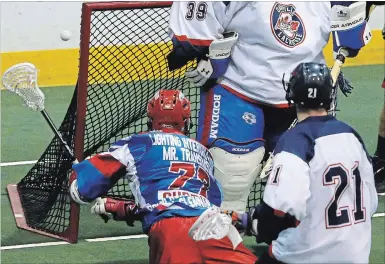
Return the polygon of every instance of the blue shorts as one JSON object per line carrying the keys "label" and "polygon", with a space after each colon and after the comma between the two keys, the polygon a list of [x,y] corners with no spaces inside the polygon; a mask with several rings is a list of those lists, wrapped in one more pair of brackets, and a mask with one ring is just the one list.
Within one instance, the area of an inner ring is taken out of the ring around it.
{"label": "blue shorts", "polygon": [[[200,108],[198,120],[198,127],[197,140],[206,146],[210,146],[215,140],[215,145],[222,148],[231,153],[237,153],[244,148],[244,153],[251,151],[264,144],[260,141],[244,145],[242,148],[234,148],[234,145],[215,139],[220,138],[225,138],[238,143],[247,142],[260,138],[264,138],[267,142],[265,146],[268,151],[272,151],[279,137],[290,125],[296,117],[295,109],[293,107],[289,108],[276,108],[253,103],[245,100],[225,89],[222,85],[217,84],[208,90],[201,89],[200,98]],[[235,149],[239,151],[233,151]]]}

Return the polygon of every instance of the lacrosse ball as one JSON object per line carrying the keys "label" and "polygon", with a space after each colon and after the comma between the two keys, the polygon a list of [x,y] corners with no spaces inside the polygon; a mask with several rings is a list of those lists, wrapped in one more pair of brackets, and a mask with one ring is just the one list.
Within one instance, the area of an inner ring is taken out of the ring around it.
{"label": "lacrosse ball", "polygon": [[63,41],[68,41],[71,37],[72,36],[71,31],[67,30],[63,30],[62,32],[61,30],[60,36]]}

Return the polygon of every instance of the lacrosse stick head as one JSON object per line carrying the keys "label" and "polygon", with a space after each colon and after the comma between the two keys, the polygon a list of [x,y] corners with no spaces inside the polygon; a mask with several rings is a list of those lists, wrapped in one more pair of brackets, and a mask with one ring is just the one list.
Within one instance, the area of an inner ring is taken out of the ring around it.
{"label": "lacrosse stick head", "polygon": [[39,88],[37,84],[37,68],[33,64],[29,63],[20,63],[13,66],[6,70],[2,77],[2,83],[5,88],[21,97],[27,107],[35,111],[40,111],[44,110],[44,102],[45,98],[43,92]]}
{"label": "lacrosse stick head", "polygon": [[228,236],[233,245],[233,250],[237,247],[242,240],[242,239],[236,228],[232,224],[232,218],[228,214],[222,213],[220,207],[212,206],[204,211],[189,230],[189,235],[193,240],[198,241],[213,239],[221,239]]}

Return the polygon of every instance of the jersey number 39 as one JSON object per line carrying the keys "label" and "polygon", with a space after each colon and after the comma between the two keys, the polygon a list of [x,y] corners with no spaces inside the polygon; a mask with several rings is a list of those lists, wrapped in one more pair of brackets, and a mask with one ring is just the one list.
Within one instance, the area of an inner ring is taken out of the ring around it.
{"label": "jersey number 39", "polygon": [[[335,189],[334,195],[325,210],[326,229],[334,228],[338,228],[351,225],[353,221],[354,224],[366,221],[366,210],[363,206],[363,197],[362,182],[359,170],[358,169],[358,161],[356,164],[350,171],[341,164],[337,164],[329,165],[323,175],[323,186],[337,185]],[[353,179],[353,184],[355,185],[354,202],[352,206],[339,207],[338,204],[341,198],[348,187],[351,176]],[[353,210],[349,209],[353,207]]]}
{"label": "jersey number 39", "polygon": [[182,162],[171,162],[169,169],[169,172],[181,175],[178,177],[170,184],[169,189],[179,189],[185,185],[187,181],[191,180],[197,174],[197,178],[202,182],[202,186],[200,189],[199,194],[205,197],[207,197],[207,193],[210,186],[210,179],[206,172],[199,165],[197,169],[194,163]]}
{"label": "jersey number 39", "polygon": [[208,7],[206,2],[200,2],[197,4],[196,2],[192,1],[191,1],[187,3],[187,12],[185,16],[186,20],[193,20],[195,14],[196,19],[199,21],[201,21],[205,19],[206,17]]}

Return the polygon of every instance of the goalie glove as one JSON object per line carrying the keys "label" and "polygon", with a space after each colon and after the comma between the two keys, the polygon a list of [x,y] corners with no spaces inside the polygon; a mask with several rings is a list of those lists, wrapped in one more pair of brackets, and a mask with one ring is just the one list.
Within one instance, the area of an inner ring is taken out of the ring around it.
{"label": "goalie glove", "polygon": [[134,221],[140,220],[138,212],[139,208],[134,201],[120,200],[109,198],[100,198],[100,197],[96,199],[96,203],[92,206],[91,211],[92,214],[98,215],[107,223],[111,219],[118,221],[124,221],[130,226],[134,226]]}
{"label": "goalie glove", "polygon": [[221,77],[227,70],[230,59],[231,52],[232,48],[238,40],[238,33],[234,32],[225,32],[223,35],[223,39],[214,40],[209,47],[209,53],[205,59],[200,60],[196,68],[191,68],[187,69],[185,75],[190,82],[194,83],[195,86],[202,86],[210,79],[215,79]]}

